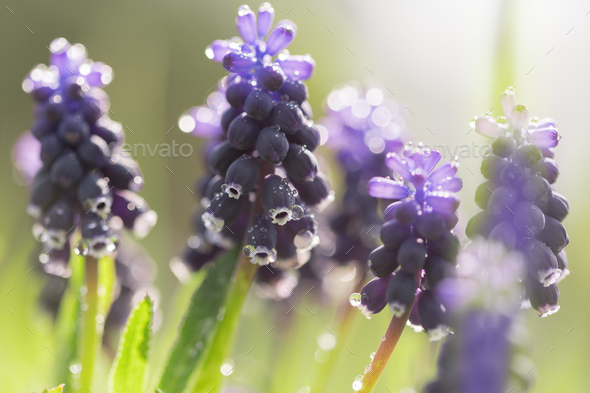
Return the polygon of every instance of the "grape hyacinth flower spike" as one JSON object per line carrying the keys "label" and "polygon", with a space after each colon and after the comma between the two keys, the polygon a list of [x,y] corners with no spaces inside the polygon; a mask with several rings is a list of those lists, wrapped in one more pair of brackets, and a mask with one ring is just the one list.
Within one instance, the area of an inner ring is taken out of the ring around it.
{"label": "grape hyacinth flower spike", "polygon": [[[17,166],[24,151],[38,151],[39,157],[35,168],[31,168],[33,161],[29,161],[28,173],[37,172],[31,182],[31,196],[28,212],[38,221],[34,226],[34,235],[44,244],[46,257],[41,259],[48,263],[47,268],[51,270],[51,258],[59,253],[69,253],[70,240],[78,227],[82,240],[77,250],[96,258],[113,252],[117,246],[117,240],[112,231],[124,226],[140,237],[145,236],[156,222],[157,215],[136,192],[142,188],[143,178],[136,162],[122,156],[120,148],[124,138],[122,126],[108,117],[109,107],[108,96],[101,88],[109,84],[113,76],[112,69],[107,65],[87,59],[86,50],[81,44],[72,45],[65,38],[58,38],[52,42],[49,48],[52,53],[49,66],[39,64],[24,79],[22,87],[35,101],[35,117],[30,133],[35,139],[28,137],[20,142],[27,141],[27,149],[15,145],[13,156]],[[67,261],[67,257],[60,254],[59,261]]]}
{"label": "grape hyacinth flower spike", "polygon": [[[196,270],[214,258],[218,253],[239,243],[246,234],[244,253],[255,264],[284,268],[297,268],[308,261],[310,249],[318,244],[317,226],[313,211],[322,207],[333,198],[333,194],[313,152],[320,144],[320,134],[318,128],[311,119],[311,108],[307,101],[308,91],[303,81],[311,76],[315,64],[311,56],[291,56],[285,49],[295,37],[296,27],[292,21],[280,21],[273,28],[274,10],[270,4],[264,2],[256,15],[247,5],[239,6],[236,27],[241,36],[226,40],[216,40],[205,51],[207,57],[223,64],[228,73],[218,84],[217,89],[207,98],[207,105],[193,108],[178,121],[182,131],[211,138],[206,153],[210,175],[199,190],[203,210],[196,214],[196,235],[189,240],[189,247],[183,258],[184,265],[190,270]],[[174,260],[173,270],[181,272],[178,260]],[[250,215],[255,214],[254,223],[248,224]]]}
{"label": "grape hyacinth flower spike", "polygon": [[526,290],[525,306],[529,303],[543,317],[557,312],[559,308],[557,304],[559,292],[556,284],[567,274],[567,259],[564,248],[569,242],[568,234],[562,223],[569,211],[569,204],[566,198],[556,191],[555,183],[559,174],[559,169],[554,157],[554,149],[561,138],[555,120],[530,117],[526,106],[517,102],[513,88],[509,87],[500,97],[505,116],[494,118],[487,115],[475,117],[474,126],[478,133],[493,138],[492,154],[482,160],[481,172],[487,180],[477,188],[475,200],[482,211],[474,216],[467,225],[467,235],[471,238],[479,236],[502,242],[507,249],[523,252],[528,272],[523,280]]}

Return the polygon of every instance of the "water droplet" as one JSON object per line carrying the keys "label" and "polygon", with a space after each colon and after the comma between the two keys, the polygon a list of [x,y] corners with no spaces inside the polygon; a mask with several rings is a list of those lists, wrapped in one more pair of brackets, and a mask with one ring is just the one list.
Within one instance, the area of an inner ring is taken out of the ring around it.
{"label": "water droplet", "polygon": [[265,227],[261,227],[260,230],[261,232],[265,233],[269,230]]}
{"label": "water droplet", "polygon": [[358,391],[362,388],[363,384],[362,380],[364,376],[358,375],[353,382],[352,387],[354,391]]}
{"label": "water droplet", "polygon": [[376,355],[376,352],[372,352],[370,355],[371,360],[373,360],[375,355]]}
{"label": "water droplet", "polygon": [[355,307],[358,307],[361,303],[361,294],[359,293],[354,293],[350,295],[349,300],[350,304]]}
{"label": "water droplet", "polygon": [[222,184],[221,186],[221,190],[224,192],[227,190],[228,186],[227,184]]}
{"label": "water droplet", "polygon": [[87,241],[83,239],[82,238],[74,247],[74,251],[76,255],[80,255],[84,256],[88,255],[89,250],[89,246]]}
{"label": "water droplet", "polygon": [[221,367],[220,369],[221,373],[225,376],[228,376],[232,374],[234,369],[234,363],[232,359],[227,359]]}
{"label": "water droplet", "polygon": [[289,184],[289,183],[288,179],[284,178],[283,179],[282,177],[281,182],[284,186],[288,186]]}
{"label": "water droplet", "polygon": [[302,218],[304,214],[304,211],[302,207],[298,205],[293,205],[290,207],[291,209],[292,216],[294,220],[298,220]]}

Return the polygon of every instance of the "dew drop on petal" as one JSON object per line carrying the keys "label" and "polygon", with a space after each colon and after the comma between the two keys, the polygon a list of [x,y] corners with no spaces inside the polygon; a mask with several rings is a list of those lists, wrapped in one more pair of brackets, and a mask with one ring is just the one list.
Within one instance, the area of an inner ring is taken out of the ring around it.
{"label": "dew drop on petal", "polygon": [[358,307],[361,303],[361,294],[359,293],[354,293],[350,295],[349,300],[350,304],[355,307]]}

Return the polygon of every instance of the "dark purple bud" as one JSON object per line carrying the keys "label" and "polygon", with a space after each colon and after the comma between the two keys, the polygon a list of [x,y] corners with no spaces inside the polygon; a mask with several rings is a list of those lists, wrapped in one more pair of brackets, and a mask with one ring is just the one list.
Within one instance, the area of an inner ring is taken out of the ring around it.
{"label": "dark purple bud", "polygon": [[490,198],[493,194],[493,190],[497,187],[496,183],[491,181],[487,181],[480,184],[477,188],[475,194],[475,201],[478,206],[482,209],[486,209]]}
{"label": "dark purple bud", "polygon": [[278,22],[266,40],[266,53],[270,54],[272,57],[287,47],[293,40],[297,32],[297,27],[292,21],[288,20],[283,20]]}
{"label": "dark purple bud", "polygon": [[297,220],[303,217],[304,210],[300,205],[296,204],[295,195],[290,186],[288,180],[274,174],[268,176],[264,179],[261,199],[263,210],[272,221],[273,224],[285,225],[289,221],[293,219]]}
{"label": "dark purple bud", "polygon": [[52,182],[50,178],[50,175],[45,173],[36,176],[32,184],[30,199],[30,203],[26,210],[33,218],[39,218],[57,199],[60,193],[59,187]]}
{"label": "dark purple bud", "polygon": [[553,159],[555,157],[555,153],[553,148],[540,148],[541,152],[543,156],[544,157]]}
{"label": "dark purple bud", "polygon": [[273,99],[271,93],[261,89],[255,87],[248,95],[245,101],[244,109],[248,115],[254,119],[258,120],[262,120],[268,116],[271,112],[273,108]]}
{"label": "dark purple bud", "polygon": [[306,148],[291,142],[287,155],[282,162],[283,166],[287,172],[287,174],[297,182],[312,182],[318,171],[318,165],[316,157]]}
{"label": "dark purple bud", "polygon": [[384,245],[388,248],[394,250],[398,249],[401,245],[411,234],[411,230],[410,226],[400,223],[394,219],[388,221],[384,223],[380,230],[380,238]]}
{"label": "dark purple bud", "polygon": [[303,202],[309,206],[315,206],[320,205],[322,209],[334,199],[334,193],[331,189],[326,176],[319,171],[312,182],[306,182],[302,183],[291,180],[296,189],[298,190],[299,196]]}
{"label": "dark purple bud", "polygon": [[522,246],[522,250],[525,256],[527,264],[527,268],[530,276],[545,286],[549,286],[557,281],[561,275],[561,270],[559,270],[556,257],[550,249],[541,241],[535,239],[525,240]]}
{"label": "dark purple bud", "polygon": [[369,268],[374,275],[378,277],[384,277],[389,276],[396,270],[398,266],[397,259],[397,250],[390,249],[383,246],[379,246],[371,252],[368,258],[368,264]]}
{"label": "dark purple bud", "polygon": [[486,179],[493,180],[499,179],[503,170],[508,163],[507,159],[495,155],[491,155],[483,158],[480,170],[482,174]]}
{"label": "dark purple bud", "polygon": [[433,254],[429,254],[427,258],[425,263],[424,268],[428,282],[430,288],[435,289],[442,280],[451,278],[455,278],[457,276],[457,272],[455,268],[452,263],[445,259],[437,255]]}
{"label": "dark purple bud", "polygon": [[95,122],[108,111],[107,106],[107,102],[90,95],[85,97],[81,104],[80,108],[83,114],[86,121],[91,124]]}
{"label": "dark purple bud", "polygon": [[274,92],[280,89],[286,80],[286,76],[281,68],[277,62],[272,64],[267,64],[262,67],[258,70],[256,74],[258,82],[262,88],[272,92]]}
{"label": "dark purple bud", "polygon": [[38,239],[48,246],[58,249],[62,249],[66,243],[69,235],[75,224],[74,224],[77,210],[75,201],[67,197],[65,197],[54,203],[41,221],[44,229]]}
{"label": "dark purple bud", "polygon": [[513,223],[516,230],[522,233],[526,237],[532,237],[540,233],[545,226],[545,216],[539,208],[530,201],[520,201],[514,209]]}
{"label": "dark purple bud", "polygon": [[512,155],[517,148],[517,144],[513,136],[509,135],[503,135],[498,137],[493,141],[492,146],[492,153],[500,157],[506,158]]}
{"label": "dark purple bud", "polygon": [[431,341],[437,341],[448,335],[449,331],[447,324],[447,317],[443,306],[431,290],[422,290],[417,296],[416,303],[420,320],[422,326],[429,336]]}
{"label": "dark purple bud", "polygon": [[85,212],[91,212],[104,217],[111,212],[112,198],[109,194],[109,189],[106,181],[101,177],[94,173],[90,173],[83,177],[77,188],[77,197]]}
{"label": "dark purple bud", "polygon": [[87,138],[90,134],[90,130],[88,124],[84,120],[81,115],[74,115],[70,116],[66,116],[60,123],[57,130],[57,133],[63,143],[69,146],[75,146],[79,144],[83,139]]}
{"label": "dark purple bud", "polygon": [[544,178],[551,184],[555,183],[559,175],[559,168],[557,162],[550,158],[544,158],[531,170],[536,173],[537,173]]}
{"label": "dark purple bud", "polygon": [[319,146],[320,142],[320,136],[319,132],[317,128],[312,121],[306,121],[304,120],[300,126],[295,134],[288,136],[289,141],[306,147],[312,152]]}
{"label": "dark purple bud", "polygon": [[237,199],[251,191],[257,183],[259,171],[258,159],[250,155],[244,154],[232,163],[228,169],[225,176],[225,182],[221,189],[231,197]]}
{"label": "dark purple bud", "polygon": [[307,87],[304,82],[299,80],[287,79],[278,92],[281,98],[285,101],[293,101],[300,105],[307,99],[308,95],[308,91]]}
{"label": "dark purple bud", "polygon": [[108,160],[110,159],[111,153],[107,144],[104,140],[96,135],[91,135],[91,137],[84,140],[77,146],[76,151],[79,159],[88,169],[101,168],[108,164]]}
{"label": "dark purple bud", "polygon": [[220,122],[222,130],[226,133],[228,132],[229,126],[234,119],[242,113],[243,113],[243,109],[242,108],[230,107],[222,114],[221,120]]}
{"label": "dark purple bud", "polygon": [[155,211],[151,210],[143,198],[133,192],[121,190],[114,193],[112,205],[112,213],[121,218],[124,226],[133,231],[136,236],[142,238],[146,236],[157,222],[157,215]]}
{"label": "dark purple bud", "polygon": [[215,194],[221,192],[221,186],[225,183],[225,179],[219,175],[215,175],[208,181],[206,186],[202,194],[203,197],[201,202],[205,207],[209,205],[210,201],[214,198]]}
{"label": "dark purple bud", "polygon": [[237,219],[248,203],[247,198],[234,199],[229,197],[226,193],[217,193],[203,214],[202,219],[207,229],[212,232],[217,233],[221,232],[226,226],[231,226]]}
{"label": "dark purple bud", "polygon": [[240,108],[244,106],[245,101],[248,94],[252,91],[253,87],[250,80],[237,76],[228,87],[226,91],[226,100],[232,107],[236,108]]}
{"label": "dark purple bud", "polygon": [[419,271],[423,268],[426,258],[426,247],[422,238],[412,237],[405,240],[401,245],[398,252],[398,257],[397,259],[401,269],[408,273],[415,273]]}
{"label": "dark purple bud", "polygon": [[265,127],[260,132],[256,144],[256,150],[261,158],[273,164],[280,164],[286,156],[289,149],[289,143],[284,133],[273,127]]}
{"label": "dark purple bud", "polygon": [[410,225],[414,222],[418,215],[418,212],[420,208],[418,204],[412,199],[407,199],[409,200],[395,202],[391,204],[385,209],[384,214],[384,219],[388,221],[394,218],[401,224]]}
{"label": "dark purple bud", "polygon": [[251,10],[249,6],[245,5],[241,5],[238,10],[238,15],[235,22],[237,31],[247,44],[248,43],[253,44],[256,40],[258,38],[256,21],[256,17],[255,13]]}
{"label": "dark purple bud", "polygon": [[37,139],[41,141],[47,136],[52,135],[56,130],[56,124],[43,118],[39,119],[32,125],[30,130],[32,135]]}
{"label": "dark purple bud", "polygon": [[61,156],[56,159],[51,168],[50,176],[52,181],[56,184],[66,189],[74,186],[83,176],[83,168],[75,153],[66,149]]}
{"label": "dark purple bud", "polygon": [[369,317],[374,314],[376,314],[383,310],[387,304],[386,295],[387,288],[393,277],[391,274],[387,276],[373,279],[366,284],[361,291],[360,298],[360,304],[356,298],[350,298],[352,299],[351,303],[354,303],[358,309],[362,311],[363,315]]}
{"label": "dark purple bud", "polygon": [[567,199],[563,195],[553,192],[553,196],[549,199],[546,205],[542,207],[543,212],[547,215],[561,222],[565,219],[569,212],[569,203]]}
{"label": "dark purple bud", "polygon": [[122,144],[124,140],[124,134],[122,129],[120,123],[115,122],[108,120],[102,121],[102,118],[99,124],[91,127],[91,133],[99,137],[105,141],[107,145],[113,144],[118,146]]}
{"label": "dark purple bud", "polygon": [[489,235],[489,239],[497,241],[503,244],[506,249],[510,250],[514,250],[516,246],[517,240],[517,233],[512,220],[508,221],[503,221],[496,225],[492,230]]}
{"label": "dark purple bud", "polygon": [[551,249],[554,254],[561,252],[565,246],[569,243],[569,237],[565,228],[559,221],[551,217],[545,217],[545,226],[543,230],[537,235],[537,239],[545,243],[547,247]]}
{"label": "dark purple bud", "polygon": [[510,162],[504,168],[500,176],[501,181],[512,187],[516,188],[520,188],[521,185],[526,176],[526,170],[520,165]]}
{"label": "dark purple bud", "polygon": [[64,94],[67,99],[72,100],[78,100],[83,97],[84,93],[81,85],[77,83],[76,79],[78,78],[74,76],[69,80],[65,83],[67,83],[64,88]]}
{"label": "dark purple bud", "polygon": [[261,4],[258,13],[258,20],[257,27],[258,35],[261,39],[269,33],[272,28],[273,23],[274,19],[275,13],[274,9],[270,3],[266,2]]}
{"label": "dark purple bud", "polygon": [[53,94],[54,90],[51,88],[47,86],[43,86],[36,89],[35,89],[30,93],[32,97],[36,102],[41,103],[46,101]]}
{"label": "dark purple bud", "polygon": [[530,279],[526,281],[526,294],[530,301],[532,307],[539,312],[539,317],[544,317],[556,313],[560,307],[558,306],[559,292],[557,285],[553,284],[545,286],[535,280]]}
{"label": "dark purple bud", "polygon": [[435,240],[428,240],[427,244],[428,248],[428,254],[433,253],[442,257],[449,261],[454,262],[459,252],[460,246],[460,241],[458,237],[449,230],[445,230],[442,235]]}
{"label": "dark purple bud", "polygon": [[310,250],[319,244],[318,229],[318,224],[315,219],[315,216],[307,210],[304,210],[304,215],[299,219],[290,221],[284,226],[293,236],[294,234],[292,241],[298,252]]}
{"label": "dark purple bud", "polygon": [[276,261],[277,257],[277,252],[275,248],[277,243],[277,232],[275,227],[268,217],[261,212],[253,221],[254,225],[248,229],[247,244],[244,248],[244,254],[249,257],[251,262],[263,266]]}
{"label": "dark purple bud", "polygon": [[81,217],[80,229],[84,244],[83,254],[87,254],[96,258],[112,253],[117,248],[118,240],[112,235],[111,230],[106,219],[91,212],[89,212]]}
{"label": "dark purple bud", "polygon": [[[204,251],[199,248],[194,248],[187,246],[181,258],[182,264],[192,272],[195,272],[199,270],[208,263],[214,260],[216,257],[222,250],[221,248],[215,246],[211,247],[207,247]],[[175,272],[180,269],[174,267],[171,260],[171,269]],[[182,273],[179,275],[184,276]]]}
{"label": "dark purple bud", "polygon": [[468,238],[473,240],[478,236],[482,236],[487,238],[492,230],[499,222],[498,218],[492,215],[488,212],[484,210],[478,213],[471,218],[467,223],[465,231]]}
{"label": "dark purple bud", "polygon": [[514,212],[514,209],[518,201],[518,194],[515,189],[509,186],[502,186],[492,190],[492,194],[489,199],[487,207],[490,213],[494,215],[501,216],[512,216]]}
{"label": "dark purple bud", "polygon": [[40,156],[42,162],[47,165],[51,164],[56,158],[60,156],[64,149],[65,148],[59,137],[55,134],[49,134],[44,137],[41,141],[41,145]]}
{"label": "dark purple bud", "polygon": [[231,122],[228,129],[228,140],[233,147],[240,150],[245,150],[250,148],[256,143],[261,127],[260,123],[244,113],[242,113]]}
{"label": "dark purple bud", "polygon": [[410,327],[416,332],[418,333],[423,331],[420,321],[416,304],[414,304],[410,313],[407,324]]}
{"label": "dark purple bud", "polygon": [[417,287],[416,279],[413,274],[402,271],[398,271],[392,278],[386,290],[386,299],[389,304],[394,316],[401,317],[413,304]]}
{"label": "dark purple bud", "polygon": [[431,240],[435,240],[439,238],[443,233],[446,229],[446,223],[442,217],[435,212],[424,212],[416,218],[415,224],[415,228],[420,236],[426,239]]}
{"label": "dark purple bud", "polygon": [[566,273],[566,270],[568,266],[568,261],[567,256],[565,250],[563,250],[556,254],[556,258],[558,263],[558,268],[562,270],[562,277],[569,273],[570,272]]}
{"label": "dark purple bud", "polygon": [[124,190],[127,189],[136,192],[140,191],[143,186],[143,177],[136,162],[130,159],[120,159],[114,163],[112,160],[105,166],[101,170],[105,176],[109,178],[109,187],[113,187]]}
{"label": "dark purple bud", "polygon": [[224,177],[230,165],[238,158],[243,154],[243,151],[233,148],[227,140],[218,144],[210,153],[208,158],[209,166],[213,172]]}
{"label": "dark purple bud", "polygon": [[222,64],[225,69],[231,72],[238,73],[248,73],[256,64],[256,58],[254,57],[254,53],[232,52],[228,52],[223,58]]}
{"label": "dark purple bud", "polygon": [[542,158],[542,154],[538,147],[532,144],[522,144],[516,151],[513,156],[513,161],[527,168],[531,168],[535,166]]}
{"label": "dark purple bud", "polygon": [[58,95],[54,95],[47,103],[44,108],[44,114],[47,119],[51,122],[57,122],[61,120],[64,115],[66,111],[65,105],[62,102],[62,98]]}
{"label": "dark purple bud", "polygon": [[277,234],[277,242],[276,246],[277,256],[277,263],[281,266],[286,266],[290,267],[298,265],[297,254],[297,249],[293,242],[294,238],[292,232],[287,230],[286,226],[275,226]]}
{"label": "dark purple bud", "polygon": [[280,130],[288,135],[292,135],[298,132],[298,130],[302,123],[303,117],[301,110],[297,104],[293,102],[288,102],[280,101],[274,104],[271,115],[273,123],[280,127]]}
{"label": "dark purple bud", "polygon": [[525,198],[537,204],[545,204],[552,195],[552,191],[551,186],[548,181],[544,178],[540,176],[533,175],[528,178],[524,183],[522,187],[521,191]]}

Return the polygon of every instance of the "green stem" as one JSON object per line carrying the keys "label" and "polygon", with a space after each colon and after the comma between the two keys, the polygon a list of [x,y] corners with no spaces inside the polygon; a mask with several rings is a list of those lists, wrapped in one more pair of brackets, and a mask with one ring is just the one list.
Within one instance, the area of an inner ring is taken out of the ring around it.
{"label": "green stem", "polygon": [[372,392],[386,366],[388,361],[400,338],[410,314],[413,306],[412,304],[401,317],[394,316],[391,321],[375,355],[372,360],[370,365],[366,369],[362,382],[362,386],[358,393],[368,393]]}
{"label": "green stem", "polygon": [[84,392],[91,388],[96,359],[96,355],[100,336],[97,327],[98,305],[98,260],[93,257],[87,256],[85,265],[86,287],[85,303],[86,309],[84,312],[82,331],[81,366],[79,392]]}
{"label": "green stem", "polygon": [[503,0],[500,7],[499,13],[498,30],[496,46],[495,65],[494,70],[492,87],[493,105],[495,106],[499,105],[498,98],[500,94],[509,86],[514,86],[515,82],[514,73],[515,36],[516,38],[515,29],[515,3],[510,0]]}

